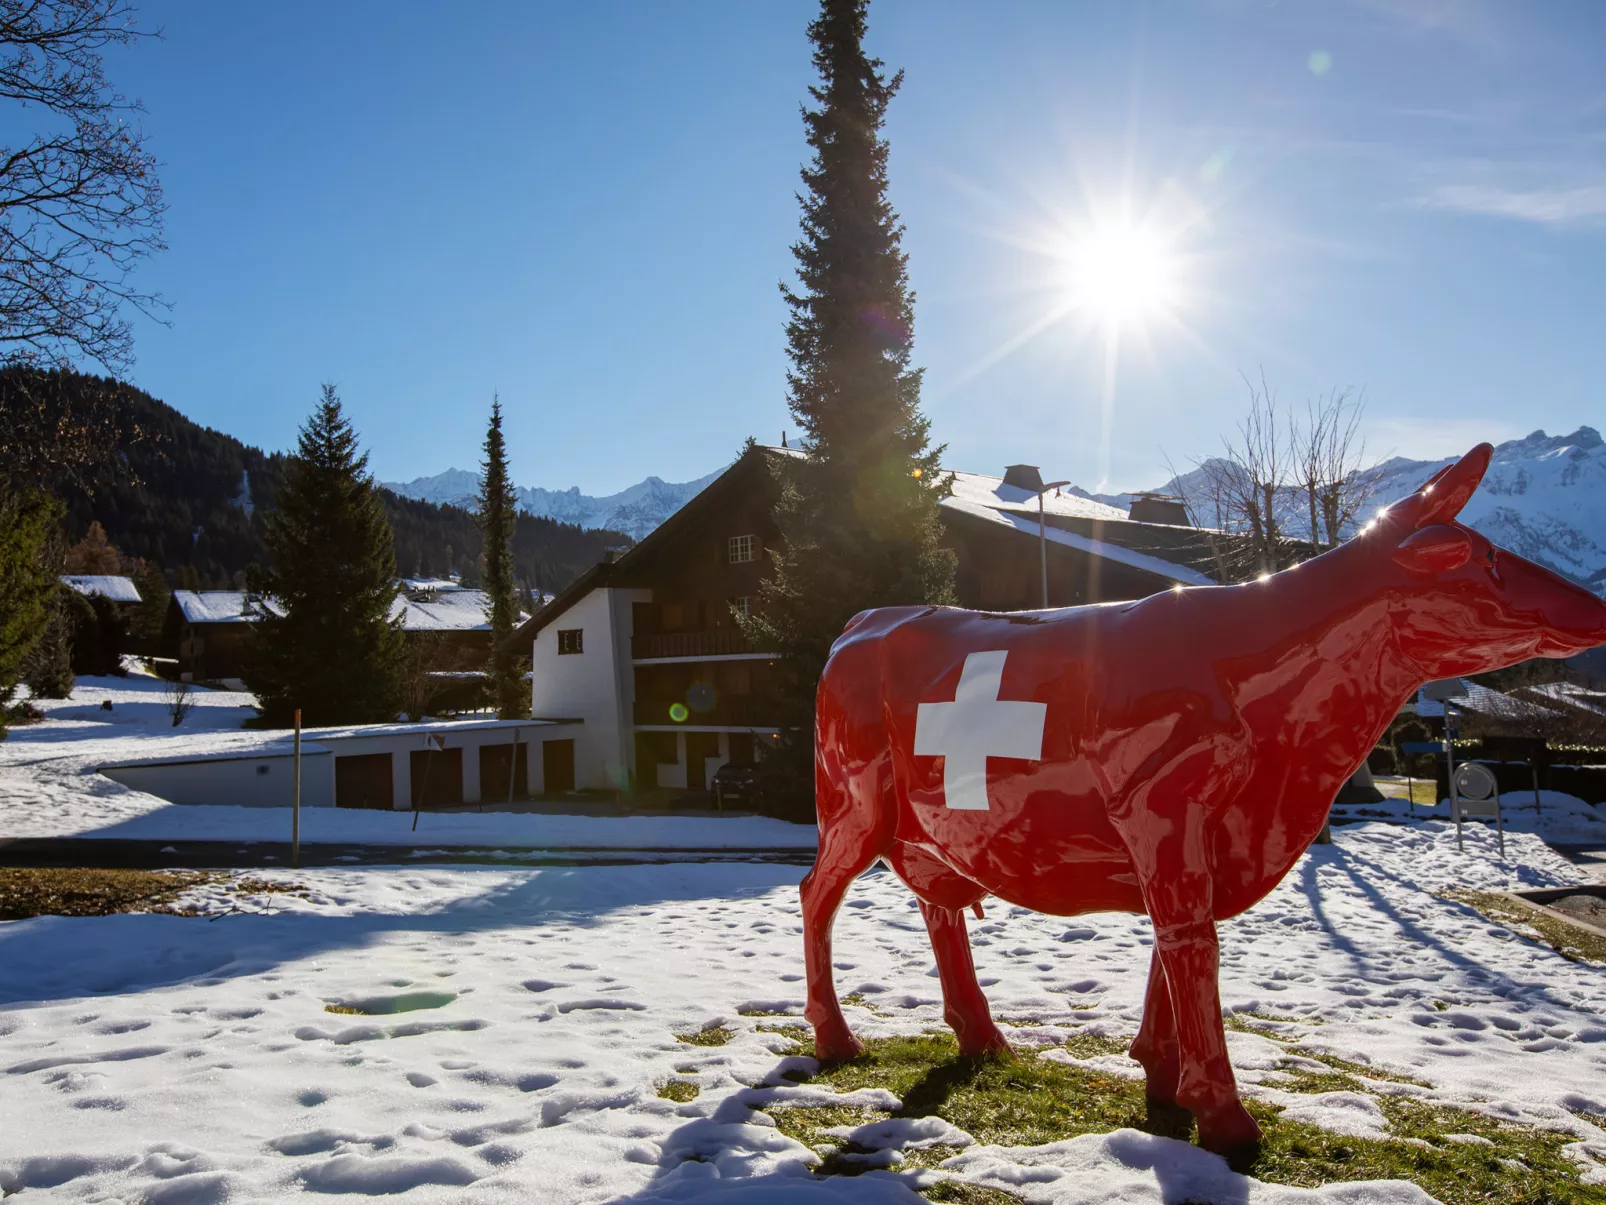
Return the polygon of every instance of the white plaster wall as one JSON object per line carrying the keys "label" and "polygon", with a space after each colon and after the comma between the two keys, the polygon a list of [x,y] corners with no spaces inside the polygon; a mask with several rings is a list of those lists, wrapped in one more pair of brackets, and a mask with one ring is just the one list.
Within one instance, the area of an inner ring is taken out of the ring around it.
{"label": "white plaster wall", "polygon": [[[651,599],[650,590],[595,589],[538,633],[532,647],[532,716],[583,719],[583,726],[531,735],[531,786],[536,789],[541,767],[539,744],[542,739],[572,737],[575,741],[575,786],[584,789],[615,790],[627,787],[633,754],[633,673],[630,655],[631,604]],[[581,629],[583,653],[561,655],[557,653],[558,630]]]}
{"label": "white plaster wall", "polygon": [[[134,766],[110,767],[102,771],[107,777],[138,790],[149,792],[176,804],[290,808],[292,801],[293,757],[280,755],[246,759],[219,759],[190,762]],[[333,807],[335,802],[333,758],[327,750],[302,751],[302,806],[307,807]],[[265,765],[267,773],[258,773]]]}

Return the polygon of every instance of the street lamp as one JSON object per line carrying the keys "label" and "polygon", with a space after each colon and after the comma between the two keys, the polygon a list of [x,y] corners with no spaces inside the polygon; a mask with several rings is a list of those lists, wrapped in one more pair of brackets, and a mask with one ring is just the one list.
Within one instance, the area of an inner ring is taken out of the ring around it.
{"label": "street lamp", "polygon": [[1070,484],[1069,480],[1046,483],[1042,481],[1038,466],[1030,465],[1007,465],[1004,483],[1015,486],[1035,495],[1038,502],[1040,549],[1041,585],[1041,604],[1043,609],[1049,609],[1046,549],[1046,526],[1044,512],[1044,495],[1049,491]]}

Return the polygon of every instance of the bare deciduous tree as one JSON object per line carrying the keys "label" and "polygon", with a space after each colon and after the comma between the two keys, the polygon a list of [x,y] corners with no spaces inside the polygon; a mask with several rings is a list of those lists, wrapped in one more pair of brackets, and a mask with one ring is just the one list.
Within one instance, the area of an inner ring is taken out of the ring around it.
{"label": "bare deciduous tree", "polygon": [[[1283,411],[1263,372],[1258,383],[1245,378],[1250,406],[1234,437],[1223,437],[1223,455],[1195,462],[1191,481],[1173,472],[1173,480],[1196,526],[1211,530],[1219,581],[1235,581],[1284,568],[1310,555],[1313,548],[1334,548],[1345,538],[1374,492],[1378,474],[1367,459],[1360,428],[1365,403],[1349,390],[1336,390],[1308,404],[1304,418]],[[1308,513],[1309,540],[1300,538],[1299,503]]]}
{"label": "bare deciduous tree", "polygon": [[1311,542],[1329,549],[1337,547],[1371,498],[1377,482],[1375,467],[1367,461],[1364,438],[1359,433],[1364,410],[1364,396],[1351,390],[1334,390],[1325,397],[1308,403],[1305,423],[1291,426],[1291,445],[1295,483],[1307,498]]}
{"label": "bare deciduous tree", "polygon": [[16,145],[0,145],[0,358],[61,368],[84,356],[117,373],[131,362],[132,332],[125,306],[153,317],[164,303],[130,284],[133,269],[142,258],[161,250],[164,204],[153,155],[146,147],[144,133],[129,120],[140,112],[139,104],[117,93],[103,74],[102,51],[148,36],[135,28],[133,7],[125,0],[0,0],[0,99],[50,115],[40,132],[18,137]]}

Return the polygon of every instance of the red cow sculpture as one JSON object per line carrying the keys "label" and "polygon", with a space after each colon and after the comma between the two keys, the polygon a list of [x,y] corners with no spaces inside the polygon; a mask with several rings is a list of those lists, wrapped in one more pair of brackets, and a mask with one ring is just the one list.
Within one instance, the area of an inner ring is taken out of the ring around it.
{"label": "red cow sculpture", "polygon": [[975,978],[963,913],[987,895],[1057,916],[1112,910],[1150,915],[1155,937],[1141,1026],[1130,1053],[1145,1067],[1149,1099],[1190,1109],[1204,1147],[1223,1153],[1258,1142],[1259,1128],[1241,1104],[1227,1054],[1218,991],[1217,921],[1243,912],[1272,891],[1321,829],[1333,798],[1421,682],[1501,667],[1534,656],[1562,657],[1606,642],[1606,603],[1582,588],[1504,550],[1454,520],[1486,471],[1492,449],[1484,443],[1393,507],[1346,545],[1253,584],[1168,591],[1139,601],[1000,615],[937,607],[894,607],[860,613],[836,642],[819,686],[816,729],[817,863],[801,885],[810,1020],[821,1059],[850,1059],[864,1049],[845,1023],[831,976],[831,926],[848,885],[879,858],[917,895],[937,959],[947,1019],[966,1055],[1008,1050]]}

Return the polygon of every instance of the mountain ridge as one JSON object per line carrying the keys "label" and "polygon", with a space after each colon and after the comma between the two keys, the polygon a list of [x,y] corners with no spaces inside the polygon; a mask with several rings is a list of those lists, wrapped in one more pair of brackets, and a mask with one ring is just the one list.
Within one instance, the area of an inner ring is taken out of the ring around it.
{"label": "mountain ridge", "polygon": [[[1606,594],[1606,442],[1596,428],[1582,426],[1567,435],[1550,436],[1542,429],[1497,445],[1483,483],[1461,515],[1463,521],[1500,545]],[[573,487],[561,491],[528,486],[518,489],[521,510],[585,527],[606,526],[639,540],[719,475],[720,470],[689,482],[671,483],[653,475],[615,494],[592,498]],[[1418,488],[1433,472],[1457,460],[1457,456],[1425,460],[1396,455],[1367,470],[1375,483],[1368,511],[1396,501]],[[479,476],[466,470],[448,469],[443,473],[385,486],[399,495],[459,506],[471,506]],[[1301,539],[1308,535],[1308,512],[1301,494],[1290,486],[1281,492],[1278,510],[1286,531]],[[1203,465],[1149,492],[1202,498]],[[1072,485],[1067,489],[1080,496],[1127,509],[1136,493],[1092,493]],[[1200,514],[1199,521],[1209,523],[1213,516]]]}

